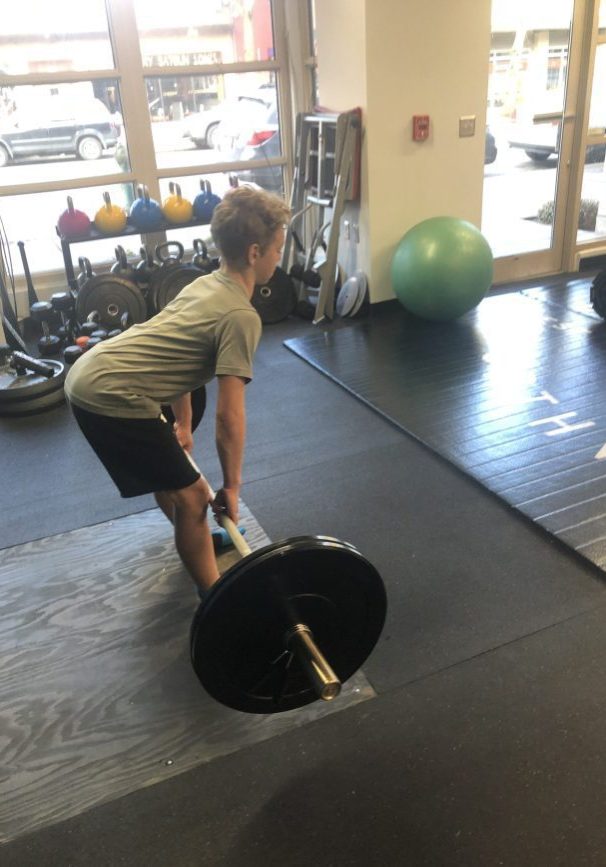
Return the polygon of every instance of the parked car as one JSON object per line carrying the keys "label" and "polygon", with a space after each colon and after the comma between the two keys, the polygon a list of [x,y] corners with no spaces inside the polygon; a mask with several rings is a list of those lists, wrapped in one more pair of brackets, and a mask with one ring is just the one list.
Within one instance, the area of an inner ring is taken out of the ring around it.
{"label": "parked car", "polygon": [[275,104],[275,88],[267,86],[262,86],[252,91],[239,95],[211,108],[204,109],[189,118],[188,125],[184,132],[184,137],[192,140],[197,148],[217,148],[217,134],[221,124],[232,119],[242,119],[249,117],[253,111],[262,114],[271,104]]}
{"label": "parked car", "polygon": [[188,118],[189,126],[184,130],[183,137],[191,140],[197,148],[213,148],[215,143],[215,135],[225,109],[225,103],[211,108],[201,109],[198,114],[192,115]]}
{"label": "parked car", "polygon": [[485,145],[484,164],[491,164],[496,160],[497,154],[497,150],[495,138],[488,128],[486,128],[485,137]]}
{"label": "parked car", "polygon": [[[530,159],[536,162],[544,162],[552,156],[558,156],[561,134],[561,121],[556,120],[548,122],[539,122],[527,124],[516,124],[508,139],[509,147],[522,149]],[[606,145],[592,145],[587,148],[584,162],[603,162],[606,154]]]}
{"label": "parked car", "polygon": [[95,160],[101,157],[106,150],[114,149],[118,141],[121,125],[119,115],[112,115],[103,102],[97,99],[83,102],[54,98],[38,102],[35,106],[17,109],[9,118],[0,122],[0,167],[7,165],[10,161],[32,156],[53,156],[63,154],[73,155],[84,160]]}
{"label": "parked car", "polygon": [[[277,104],[267,106],[261,114],[257,111],[242,115],[238,120],[232,119],[222,122],[217,132],[217,147],[226,153],[226,159],[237,161],[260,160],[268,160],[281,156],[281,148]],[[240,182],[253,183],[268,191],[281,193],[283,189],[283,171],[281,165],[263,165],[236,171]]]}
{"label": "parked car", "polygon": [[[281,149],[276,92],[274,87],[263,87],[252,93],[239,98],[238,110],[227,113],[216,130],[215,147],[224,154],[226,161],[267,160],[281,156]],[[236,171],[240,182],[256,184],[271,192],[283,192],[283,181],[282,166],[266,165]]]}

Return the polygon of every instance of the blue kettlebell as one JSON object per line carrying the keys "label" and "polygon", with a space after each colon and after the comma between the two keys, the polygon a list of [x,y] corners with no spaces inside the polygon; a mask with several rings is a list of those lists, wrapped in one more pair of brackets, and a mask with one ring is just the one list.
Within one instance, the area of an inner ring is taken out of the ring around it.
{"label": "blue kettlebell", "polygon": [[158,202],[150,198],[149,192],[147,187],[138,187],[138,197],[133,203],[130,210],[130,220],[136,227],[142,231],[153,231],[159,228],[163,225],[164,220],[161,208]]}
{"label": "blue kettlebell", "polygon": [[200,184],[201,192],[195,198],[193,204],[193,211],[195,219],[205,223],[210,223],[215,207],[221,202],[221,198],[212,192],[211,183],[207,180],[201,179]]}

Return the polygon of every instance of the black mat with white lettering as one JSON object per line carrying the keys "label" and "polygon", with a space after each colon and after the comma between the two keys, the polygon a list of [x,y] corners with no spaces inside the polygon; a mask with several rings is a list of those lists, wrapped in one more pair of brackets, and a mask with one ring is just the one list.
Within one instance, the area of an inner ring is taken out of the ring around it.
{"label": "black mat with white lettering", "polygon": [[351,325],[286,341],[284,345],[405,431],[436,451],[601,568],[606,568],[606,324],[589,307],[589,279],[578,278],[487,298],[472,312],[451,324],[426,323],[407,314],[396,301],[373,307],[370,318]]}

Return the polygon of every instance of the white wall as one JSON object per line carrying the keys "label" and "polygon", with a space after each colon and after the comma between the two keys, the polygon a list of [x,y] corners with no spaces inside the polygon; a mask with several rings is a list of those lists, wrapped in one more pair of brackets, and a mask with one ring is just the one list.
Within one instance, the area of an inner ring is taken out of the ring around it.
{"label": "white wall", "polygon": [[[342,109],[360,105],[364,110],[363,182],[359,218],[361,241],[358,251],[358,266],[367,270],[373,303],[393,297],[389,276],[391,260],[397,242],[408,229],[425,218],[440,215],[458,216],[480,226],[481,218],[485,118],[490,40],[490,0],[320,0],[316,4],[318,39],[318,66],[321,102],[331,108]],[[431,122],[430,138],[421,144],[412,141],[412,114],[430,114]],[[459,116],[476,114],[476,137],[458,138]]]}
{"label": "white wall", "polygon": [[370,246],[368,187],[368,169],[366,141],[367,111],[367,95],[366,0],[315,0],[316,18],[319,94],[321,106],[334,112],[358,107],[362,108],[364,131],[362,141],[361,184],[360,205],[346,205],[344,220],[349,220],[352,227],[349,240],[342,231],[339,249],[339,260],[345,271],[345,276],[349,276],[359,267],[369,274]]}

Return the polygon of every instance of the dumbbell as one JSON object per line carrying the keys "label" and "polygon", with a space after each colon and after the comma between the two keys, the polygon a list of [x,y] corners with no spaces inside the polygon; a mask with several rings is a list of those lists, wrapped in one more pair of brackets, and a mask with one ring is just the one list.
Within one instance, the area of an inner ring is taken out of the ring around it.
{"label": "dumbbell", "polygon": [[[121,327],[113,329],[105,333],[105,339],[110,339],[119,335],[128,329],[133,323],[129,312],[125,311],[121,316],[120,323]],[[95,332],[92,336],[103,336],[99,332]]]}
{"label": "dumbbell", "polygon": [[70,345],[65,348],[63,352],[63,358],[66,364],[71,365],[83,354],[84,350],[81,346],[77,345]]}
{"label": "dumbbell", "polygon": [[62,323],[57,332],[57,336],[64,340],[74,340],[76,330],[75,319],[75,306],[73,297],[70,292],[58,292],[51,296],[50,302],[54,311],[59,314]]}
{"label": "dumbbell", "polygon": [[[101,335],[98,332],[102,331],[99,321],[100,317],[98,311],[91,311],[84,322],[80,323],[78,327],[78,335],[75,340],[75,344],[80,347],[83,353],[88,348],[93,334]],[[104,332],[106,336],[108,332]]]}
{"label": "dumbbell", "polygon": [[48,356],[56,354],[60,351],[61,345],[61,339],[55,335],[51,334],[48,322],[52,318],[53,312],[53,305],[49,302],[36,302],[30,306],[30,314],[33,319],[40,324],[43,333],[42,337],[38,340],[38,348],[42,356]]}
{"label": "dumbbell", "polygon": [[76,343],[65,348],[63,354],[64,361],[68,364],[73,364],[83,354],[107,338],[107,332],[103,332],[106,337],[81,335],[76,339]]}
{"label": "dumbbell", "polygon": [[99,329],[99,321],[100,317],[98,311],[93,311],[88,314],[87,318],[84,322],[80,323],[78,331],[80,336],[92,336],[93,333]]}

